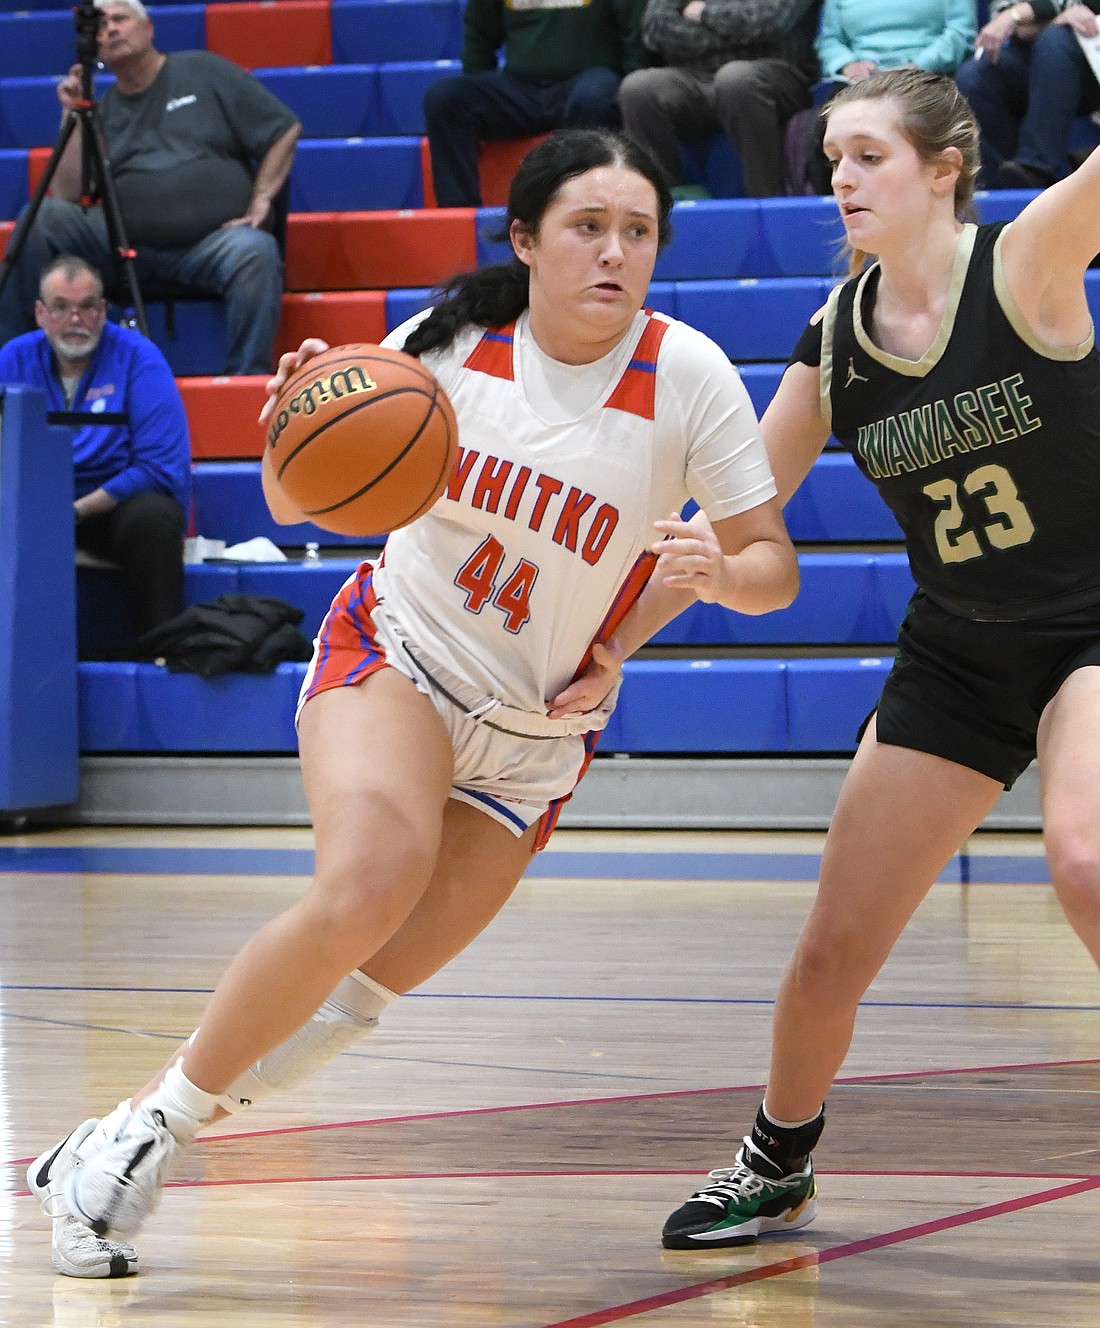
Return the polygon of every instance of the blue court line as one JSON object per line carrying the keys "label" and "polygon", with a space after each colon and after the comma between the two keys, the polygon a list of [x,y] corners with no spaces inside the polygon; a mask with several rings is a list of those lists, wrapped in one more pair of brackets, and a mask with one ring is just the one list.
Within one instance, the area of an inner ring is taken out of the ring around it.
{"label": "blue court line", "polygon": [[[122,846],[0,846],[0,873],[193,875],[306,876],[313,871],[314,851],[307,849]],[[535,856],[526,873],[527,879],[572,878],[663,880],[816,880],[821,866],[818,853],[748,853],[555,851],[551,848]],[[1040,856],[961,854],[952,859],[939,881],[953,884],[995,882],[1018,884],[1049,883],[1046,859]]]}
{"label": "blue court line", "polygon": [[[646,995],[619,996],[598,994],[434,992],[413,991],[405,994],[401,1000],[433,1000],[570,1003],[753,1007],[771,1007],[775,997],[725,997]],[[860,1008],[901,1009],[919,1009],[1093,1013],[1100,1012],[1099,1004],[971,1001],[894,1000],[864,998]],[[211,995],[213,988],[166,987],[0,983],[0,994],[11,993],[49,994],[54,993],[159,995]],[[0,1008],[0,1021],[6,1018],[60,1024],[70,1022],[79,1027],[101,1028],[83,1021],[64,1021],[46,1017],[19,1014]],[[141,1033],[150,1037],[177,1037],[175,1034]],[[131,1030],[102,1026],[102,1031],[127,1032]]]}

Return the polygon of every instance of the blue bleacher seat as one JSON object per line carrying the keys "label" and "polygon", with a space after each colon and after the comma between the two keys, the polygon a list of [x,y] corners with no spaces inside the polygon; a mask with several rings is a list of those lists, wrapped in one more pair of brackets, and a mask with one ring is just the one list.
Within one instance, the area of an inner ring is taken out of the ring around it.
{"label": "blue bleacher seat", "polygon": [[738,366],[740,374],[749,394],[758,417],[762,416],[778,386],[786,366],[785,363],[774,363],[748,364]]}
{"label": "blue bleacher seat", "polygon": [[477,263],[479,267],[510,261],[514,254],[508,236],[497,238],[504,227],[506,216],[506,209],[502,207],[482,207],[477,210],[475,221],[476,249]]}
{"label": "blue bleacher seat", "polygon": [[[176,376],[216,375],[223,371],[227,352],[227,330],[223,302],[211,299],[189,299],[173,301],[170,306],[162,300],[143,300],[149,336],[162,352]],[[119,311],[112,307],[111,316],[116,318]]]}
{"label": "blue bleacher seat", "polygon": [[892,660],[888,658],[854,658],[794,659],[785,661],[788,710],[788,749],[793,752],[851,752],[856,744],[859,727],[874,708]]}
{"label": "blue bleacher seat", "polygon": [[311,524],[280,525],[271,518],[264,500],[260,480],[259,461],[206,461],[193,467],[193,500],[195,532],[200,535],[224,540],[229,544],[240,543],[262,534],[280,546],[302,546],[311,542],[333,547],[352,546],[363,542],[321,530]]}
{"label": "blue bleacher seat", "polygon": [[764,659],[643,660],[628,661],[619,701],[608,728],[600,740],[600,751],[662,752],[783,751],[786,747],[786,700],[783,661]]}
{"label": "blue bleacher seat", "polygon": [[659,279],[706,279],[748,275],[746,263],[756,241],[758,218],[756,200],[721,200],[716,199],[675,203],[671,217],[673,235],[670,243],[658,258],[654,275]]}
{"label": "blue bleacher seat", "polygon": [[183,3],[149,6],[149,15],[155,26],[155,44],[160,51],[165,52],[206,49],[206,4]]}
{"label": "blue bleacher seat", "polygon": [[996,190],[985,192],[980,192],[975,195],[975,204],[979,219],[983,223],[1013,220],[1035,195],[1032,191],[1022,190]]}
{"label": "blue bleacher seat", "polygon": [[299,141],[291,176],[290,211],[331,211],[390,210],[421,207],[424,203],[419,137],[374,137],[348,140],[304,139]]}
{"label": "blue bleacher seat", "polygon": [[900,625],[915,586],[907,556],[904,552],[882,553],[876,556],[874,572],[876,584],[876,598],[888,620]]}
{"label": "blue bleacher seat", "polygon": [[[880,553],[813,552],[800,554],[802,590],[791,608],[767,615],[737,615],[711,604],[695,603],[653,637],[654,645],[674,647],[714,647],[817,644],[822,645],[892,645],[913,587],[904,554]],[[316,560],[293,554],[286,562],[244,563],[216,560],[186,566],[184,600],[188,606],[233,593],[267,595],[282,599],[303,611],[302,630],[312,637],[336,593],[362,560],[378,551],[353,546],[345,556],[328,554]],[[122,578],[114,571],[81,567],[78,574],[78,625],[82,654],[100,653],[122,644],[127,636]],[[274,528],[270,533],[244,516],[234,534],[244,539],[263,534],[286,541],[285,528]],[[203,513],[202,529],[224,530],[223,539],[230,536],[230,526],[210,526],[198,493],[196,508]],[[246,512],[255,512],[258,504],[253,499],[245,504]]]}
{"label": "blue bleacher seat", "polygon": [[[359,557],[330,557],[311,559],[293,557],[284,562],[260,563],[236,563],[213,561],[184,567],[184,606],[207,603],[226,593],[270,596],[280,599],[303,611],[301,631],[312,640],[337,591],[360,563]],[[80,566],[77,570],[77,635],[81,658],[103,659],[127,645],[130,636],[123,579],[116,570]]]}
{"label": "blue bleacher seat", "polygon": [[1086,299],[1094,325],[1100,326],[1100,269],[1094,269],[1085,272],[1085,289]]}
{"label": "blue bleacher seat", "polygon": [[889,622],[878,600],[874,555],[861,553],[810,553],[800,555],[801,591],[792,605],[786,609],[763,615],[735,614],[700,602],[693,605],[653,638],[655,645],[759,645],[891,643],[896,636],[898,621]]}
{"label": "blue bleacher seat", "polygon": [[[60,8],[34,8],[32,12],[0,13],[0,77],[51,76],[61,78],[76,61],[74,42],[75,31],[71,6]],[[156,28],[156,45],[162,52],[205,48],[205,6],[200,4],[152,6],[149,11]]]}
{"label": "blue bleacher seat", "polygon": [[121,663],[84,663],[79,666],[79,708],[82,751],[259,752],[287,752],[296,750],[293,716],[305,665],[281,664],[272,675],[230,673],[206,680],[187,673],[174,674],[153,664]]}
{"label": "blue bleacher seat", "polygon": [[386,329],[388,333],[423,309],[428,307],[432,300],[432,291],[422,288],[391,289],[386,296]]}
{"label": "blue bleacher seat", "polygon": [[74,48],[74,23],[71,9],[56,9],[22,13],[0,13],[0,77],[42,75],[63,76],[76,60]]}
{"label": "blue bleacher seat", "polygon": [[676,283],[667,281],[658,281],[654,280],[647,291],[646,302],[647,307],[671,317],[677,317],[678,297]]}
{"label": "blue bleacher seat", "polygon": [[677,283],[677,316],[707,334],[735,361],[773,360],[786,359],[809,318],[824,302],[832,283],[818,278],[765,278],[725,281],[686,281]]}
{"label": "blue bleacher seat", "polygon": [[893,516],[876,489],[858,470],[853,459],[847,452],[826,452],[818,458],[806,479],[785,506],[784,515],[792,539],[805,542],[830,541],[899,541],[901,533]]}
{"label": "blue bleacher seat", "polygon": [[29,199],[27,150],[13,149],[0,150],[0,219],[11,219],[17,216],[20,210]]}
{"label": "blue bleacher seat", "polygon": [[223,564],[201,564],[187,569],[186,603],[205,603],[223,594],[230,593],[275,597],[291,604],[303,612],[300,630],[312,640],[335,596],[360,563],[358,556],[230,566]]}
{"label": "blue bleacher seat", "polygon": [[56,90],[58,77],[0,78],[0,148],[28,148],[52,145],[58,136],[61,112]]}
{"label": "blue bleacher seat", "polygon": [[380,125],[378,66],[371,64],[258,69],[253,71],[257,79],[292,110],[302,123],[304,136],[308,138],[350,138],[399,132]]}
{"label": "blue bleacher seat", "polygon": [[453,59],[440,59],[431,61],[386,62],[380,65],[378,73],[379,133],[396,135],[423,134],[425,130],[423,107],[424,94],[430,86],[441,78],[461,74],[461,62]]}
{"label": "blue bleacher seat", "polygon": [[461,49],[461,9],[456,0],[333,0],[331,13],[333,63],[392,63],[459,58]]}
{"label": "blue bleacher seat", "polygon": [[[888,657],[828,659],[628,660],[618,706],[598,745],[601,752],[768,753],[787,752],[851,752],[859,726],[874,706],[891,661]],[[152,663],[82,663],[79,669],[81,748],[86,752],[215,752],[291,752],[297,749],[292,717],[305,665],[281,664],[272,675],[228,674],[206,680],[187,673],[174,674]]]}
{"label": "blue bleacher seat", "polygon": [[753,255],[756,272],[793,277],[844,272],[847,264],[841,255],[844,235],[835,201],[829,196],[756,199],[760,250]]}

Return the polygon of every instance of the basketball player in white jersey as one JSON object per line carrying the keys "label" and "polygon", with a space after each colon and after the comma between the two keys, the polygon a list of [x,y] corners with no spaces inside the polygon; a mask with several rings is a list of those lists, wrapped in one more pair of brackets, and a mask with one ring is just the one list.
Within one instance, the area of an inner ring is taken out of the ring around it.
{"label": "basketball player in white jersey", "polygon": [[[580,777],[610,711],[620,668],[614,630],[652,574],[740,612],[760,613],[789,604],[797,590],[797,566],[747,392],[722,352],[703,335],[642,309],[659,246],[667,238],[671,199],[657,167],[633,143],[603,131],[570,131],[548,138],[528,155],[512,183],[508,218],[514,261],[454,280],[433,312],[389,337],[439,376],[457,411],[461,452],[449,489],[428,514],[390,537],[380,566],[365,564],[340,592],[321,629],[299,712],[301,763],[316,836],[316,875],[303,899],[260,931],[235,958],[192,1038],[155,1080],[100,1122],[91,1120],[30,1168],[31,1186],[55,1215],[55,1265],[79,1277],[132,1272],[137,1255],[118,1240],[136,1231],[152,1209],[175,1158],[214,1117],[294,1084],[371,1028],[389,1001],[424,981],[470,942],[502,907]],[[284,360],[271,392],[324,343],[313,341]],[[267,476],[268,501],[279,520],[301,519]],[[689,526],[674,517],[691,497],[704,512]]]}

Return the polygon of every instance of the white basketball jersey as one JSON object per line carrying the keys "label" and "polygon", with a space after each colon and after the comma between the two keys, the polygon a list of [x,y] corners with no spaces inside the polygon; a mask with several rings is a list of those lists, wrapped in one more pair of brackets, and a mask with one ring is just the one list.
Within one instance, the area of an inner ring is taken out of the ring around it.
{"label": "white basketball jersey", "polygon": [[[653,566],[654,523],[694,499],[714,521],[755,507],[776,493],[753,408],[740,378],[716,343],[682,323],[643,310],[620,345],[593,365],[568,366],[547,358],[531,338],[527,315],[500,331],[467,327],[447,350],[423,354],[422,362],[437,376],[454,406],[459,426],[460,455],[449,488],[428,513],[390,536],[374,583],[385,610],[422,654],[507,705],[536,713],[578,674],[593,641],[612,630],[641,591]],[[390,333],[383,344],[399,348],[422,315]]]}

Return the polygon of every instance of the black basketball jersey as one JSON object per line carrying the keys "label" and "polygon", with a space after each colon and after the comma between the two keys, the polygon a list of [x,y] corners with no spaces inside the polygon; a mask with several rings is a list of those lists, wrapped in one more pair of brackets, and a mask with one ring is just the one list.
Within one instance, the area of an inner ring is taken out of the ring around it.
{"label": "black basketball jersey", "polygon": [[1071,350],[1043,346],[1025,325],[1004,284],[998,241],[1004,225],[966,226],[960,236],[943,323],[933,344],[919,362],[902,359],[875,346],[868,335],[880,271],[876,264],[832,293],[822,323],[821,386],[823,415],[837,438],[878,488],[904,532],[914,579],[934,598],[952,610],[975,618],[1010,619],[1044,616],[1100,601],[1100,362],[1093,337]]}

